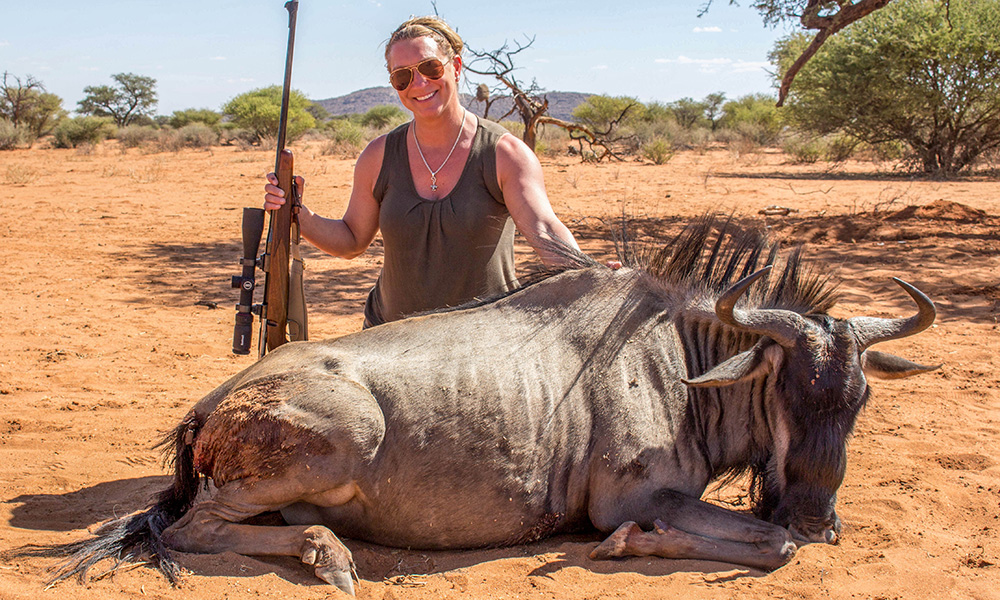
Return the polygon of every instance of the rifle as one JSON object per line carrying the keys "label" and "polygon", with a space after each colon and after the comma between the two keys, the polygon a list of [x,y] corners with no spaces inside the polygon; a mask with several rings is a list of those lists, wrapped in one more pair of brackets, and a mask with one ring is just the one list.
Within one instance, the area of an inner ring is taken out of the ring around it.
{"label": "rifle", "polygon": [[[285,193],[286,203],[279,209],[270,212],[264,255],[256,256],[261,239],[265,210],[258,208],[244,208],[242,228],[244,252],[241,261],[242,275],[232,277],[232,287],[242,289],[237,309],[233,340],[233,353],[245,355],[249,354],[254,313],[260,316],[259,357],[290,340],[295,341],[308,339],[306,311],[303,290],[304,263],[300,251],[300,235],[297,215],[301,200],[293,175],[293,154],[285,148],[292,63],[298,0],[290,0],[284,5],[289,14],[289,31],[278,134],[275,170],[279,186]],[[259,305],[253,305],[253,293],[256,286],[255,269],[259,267],[265,273],[263,302]]]}

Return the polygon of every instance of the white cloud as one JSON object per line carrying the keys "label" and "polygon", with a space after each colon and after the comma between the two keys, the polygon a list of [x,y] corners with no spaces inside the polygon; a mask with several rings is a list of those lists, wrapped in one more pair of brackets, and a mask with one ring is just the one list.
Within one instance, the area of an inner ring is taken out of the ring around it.
{"label": "white cloud", "polygon": [[594,70],[605,70],[609,69],[609,65],[600,64],[602,65],[596,65],[591,69]]}
{"label": "white cloud", "polygon": [[718,33],[723,32],[721,28],[715,26],[705,27],[699,27],[693,27],[693,32],[700,33]]}
{"label": "white cloud", "polygon": [[729,58],[719,58],[697,59],[680,55],[676,58],[658,58],[653,61],[659,64],[674,64],[694,67],[703,73],[742,73],[756,71],[770,67],[770,62],[736,60]]}
{"label": "white cloud", "polygon": [[223,61],[227,60],[227,57],[223,56],[213,56],[215,57],[210,57],[209,60],[214,61]]}
{"label": "white cloud", "polygon": [[549,59],[541,58],[533,60],[536,63],[543,63],[547,64],[551,62]]}
{"label": "white cloud", "polygon": [[0,41],[0,47],[6,47],[11,45],[9,41]]}
{"label": "white cloud", "polygon": [[766,69],[773,66],[770,62],[737,61],[732,66],[731,71],[736,73],[745,72],[758,71],[756,70]]}
{"label": "white cloud", "polygon": [[699,59],[695,59],[680,55],[676,59],[660,58],[655,60],[656,63],[668,63],[688,65],[693,65],[705,67],[712,66],[719,66],[733,63],[733,59],[725,58]]}

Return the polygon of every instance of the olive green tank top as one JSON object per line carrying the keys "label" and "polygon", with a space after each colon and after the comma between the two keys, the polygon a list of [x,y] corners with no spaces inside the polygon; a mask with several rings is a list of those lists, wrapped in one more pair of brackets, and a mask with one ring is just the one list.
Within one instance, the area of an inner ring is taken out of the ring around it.
{"label": "olive green tank top", "polygon": [[410,172],[406,139],[410,123],[400,126],[387,135],[382,166],[374,188],[374,197],[380,204],[379,224],[384,244],[384,264],[378,280],[367,298],[365,316],[367,325],[376,325],[420,312],[461,305],[475,299],[496,295],[517,288],[513,249],[514,227],[497,181],[496,144],[507,131],[502,126],[480,119],[469,155],[458,182],[450,194],[438,200],[426,200],[418,195]]}

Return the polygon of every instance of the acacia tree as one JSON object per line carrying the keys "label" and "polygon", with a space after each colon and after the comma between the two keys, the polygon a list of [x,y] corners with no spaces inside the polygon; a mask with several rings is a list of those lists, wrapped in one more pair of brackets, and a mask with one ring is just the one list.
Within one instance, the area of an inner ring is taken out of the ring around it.
{"label": "acacia tree", "polygon": [[[817,32],[809,41],[801,46],[798,54],[788,65],[781,75],[777,106],[782,106],[789,93],[793,81],[800,70],[819,50],[829,38],[849,25],[887,6],[892,0],[754,0],[749,4],[762,15],[765,25],[775,26],[779,24],[796,21],[805,29]],[[708,11],[714,0],[706,0],[701,9],[702,16]],[[950,0],[935,0],[946,6]],[[738,0],[729,0],[729,4],[738,4]]]}
{"label": "acacia tree", "polygon": [[[847,29],[826,45],[798,74],[798,82],[789,97],[788,116],[800,127],[822,134],[840,130],[858,139],[873,144],[899,140],[909,147],[925,172],[951,174],[969,166],[981,154],[1000,146],[1000,4],[993,0],[951,0],[949,8],[934,0],[895,0],[891,6]],[[791,68],[807,41],[799,34],[779,41],[771,56],[781,75]]]}
{"label": "acacia tree", "polygon": [[57,95],[46,92],[42,82],[29,75],[23,79],[4,71],[0,85],[0,117],[9,121],[24,134],[29,145],[37,138],[51,133],[65,113],[61,108],[62,100]]}
{"label": "acacia tree", "polygon": [[88,86],[84,88],[85,98],[79,102],[77,111],[81,114],[112,118],[119,127],[127,126],[141,116],[151,116],[157,104],[156,82],[154,78],[128,73],[119,73],[111,76],[117,85]]}
{"label": "acacia tree", "polygon": [[[250,132],[254,144],[277,139],[281,110],[282,86],[276,85],[253,90],[236,96],[222,107],[222,113],[230,118],[235,125]],[[311,103],[301,91],[291,90],[289,95],[288,116],[286,135],[287,142],[291,142],[302,136],[306,131],[316,126],[315,118],[307,110]]]}

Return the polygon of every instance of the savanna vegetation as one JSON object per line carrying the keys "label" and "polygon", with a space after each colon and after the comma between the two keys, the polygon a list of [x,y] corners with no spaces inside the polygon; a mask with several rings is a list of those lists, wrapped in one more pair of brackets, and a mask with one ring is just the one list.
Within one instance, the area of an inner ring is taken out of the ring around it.
{"label": "savanna vegetation", "polygon": [[[503,124],[541,154],[573,154],[585,161],[639,160],[662,165],[679,151],[725,146],[740,155],[766,148],[782,148],[793,162],[842,161],[855,156],[896,162],[900,167],[947,177],[995,161],[1000,150],[1000,5],[994,0],[883,0],[863,0],[835,5],[814,0],[770,0],[754,3],[768,25],[800,19],[802,28],[778,41],[771,53],[777,94],[752,94],[730,99],[721,91],[698,99],[687,97],[668,102],[644,102],[628,96],[594,95],[576,107],[569,122],[547,116],[548,101],[537,81],[526,87],[515,79],[516,63],[533,41],[490,51],[472,50],[467,66],[470,108]],[[88,86],[71,119],[59,99],[33,77],[4,73],[0,87],[0,150],[31,146],[44,138],[54,147],[87,147],[113,137],[121,148],[155,152],[226,145],[272,147],[277,137],[281,91],[278,85],[254,90],[233,97],[219,109],[191,108],[156,116],[156,79],[131,73],[113,74],[113,84]],[[322,142],[322,153],[355,157],[369,141],[408,120],[405,112],[396,106],[377,106],[363,113],[335,116],[294,89],[290,97],[287,142],[305,138]],[[505,93],[509,112],[501,114],[495,108]],[[474,78],[493,80],[493,87]]]}

